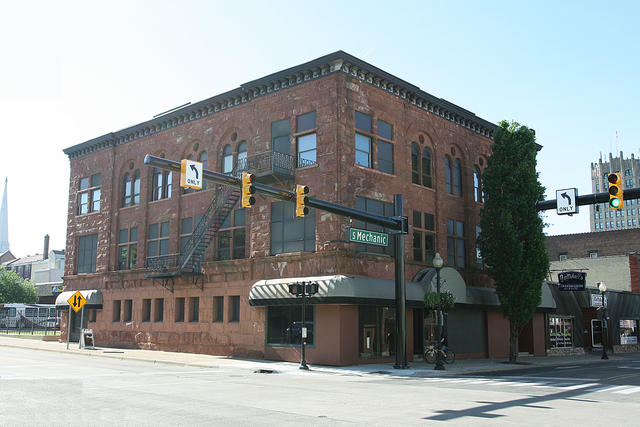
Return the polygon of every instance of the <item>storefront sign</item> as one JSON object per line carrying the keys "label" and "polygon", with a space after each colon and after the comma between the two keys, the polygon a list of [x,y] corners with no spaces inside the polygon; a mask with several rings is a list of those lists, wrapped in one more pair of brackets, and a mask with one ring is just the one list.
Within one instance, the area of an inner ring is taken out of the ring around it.
{"label": "storefront sign", "polygon": [[567,271],[558,274],[558,289],[561,291],[585,291],[586,276],[586,272],[572,271]]}
{"label": "storefront sign", "polygon": [[[603,305],[603,297],[601,293],[597,293],[599,294],[591,294],[591,307],[602,307]],[[606,295],[604,298],[604,306],[607,307],[607,305],[608,307]]]}

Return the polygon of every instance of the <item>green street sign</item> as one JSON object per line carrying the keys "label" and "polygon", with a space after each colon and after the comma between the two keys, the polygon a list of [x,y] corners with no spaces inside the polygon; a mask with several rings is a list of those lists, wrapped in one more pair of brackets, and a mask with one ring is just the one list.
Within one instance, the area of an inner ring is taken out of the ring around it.
{"label": "green street sign", "polygon": [[375,232],[348,227],[347,230],[347,240],[352,242],[377,245],[382,246],[388,246],[388,234]]}

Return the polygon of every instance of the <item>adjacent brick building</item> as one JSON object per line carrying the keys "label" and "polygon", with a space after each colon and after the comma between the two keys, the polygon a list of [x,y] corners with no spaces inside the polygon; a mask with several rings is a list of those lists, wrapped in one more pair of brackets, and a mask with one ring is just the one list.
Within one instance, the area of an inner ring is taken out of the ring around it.
{"label": "adjacent brick building", "polygon": [[[187,158],[202,161],[206,170],[232,174],[247,171],[257,174],[259,182],[292,190],[294,183],[309,185],[313,197],[357,209],[393,217],[394,194],[404,195],[404,214],[410,218],[410,233],[405,240],[409,355],[421,351],[423,341],[432,338],[434,317],[421,302],[425,291],[433,288],[432,258],[437,251],[445,258],[444,288],[456,294],[458,304],[446,317],[450,344],[464,357],[502,357],[508,354],[507,324],[497,310],[497,302],[474,246],[482,203],[481,176],[490,152],[494,125],[453,104],[341,51],[245,84],[239,88],[120,131],[104,135],[65,150],[71,165],[65,281],[65,290],[96,290],[101,294],[86,317],[99,345],[133,347],[300,361],[300,304],[286,292],[286,284],[297,281],[319,282],[320,292],[310,299],[307,359],[310,363],[342,365],[393,358],[395,325],[393,248],[347,242],[344,229],[349,226],[376,230],[373,226],[318,210],[301,219],[293,216],[293,204],[259,196],[253,208],[241,209],[237,189],[209,184],[198,192],[178,187],[179,175],[146,166],[142,161],[147,154],[176,161]],[[544,318],[538,313],[521,342],[532,353],[544,352]],[[201,259],[186,252],[201,242],[206,249]],[[78,331],[78,315],[71,325]]]}

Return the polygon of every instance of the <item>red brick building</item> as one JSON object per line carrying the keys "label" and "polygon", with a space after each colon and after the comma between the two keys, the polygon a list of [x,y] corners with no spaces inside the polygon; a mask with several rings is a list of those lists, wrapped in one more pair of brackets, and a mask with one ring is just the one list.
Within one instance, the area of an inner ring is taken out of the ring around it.
{"label": "red brick building", "polygon": [[[433,316],[422,303],[425,290],[432,289],[432,258],[437,251],[445,258],[444,287],[456,295],[456,307],[445,317],[450,344],[463,357],[507,356],[509,327],[496,308],[495,297],[474,246],[482,206],[481,177],[491,147],[494,125],[453,104],[341,51],[245,84],[239,88],[120,131],[104,135],[64,150],[71,162],[65,290],[98,290],[102,298],[85,317],[98,345],[132,347],[300,361],[300,304],[285,291],[291,281],[317,281],[321,291],[311,298],[306,320],[311,323],[306,354],[309,363],[343,365],[393,359],[395,318],[393,245],[386,247],[347,242],[345,231],[347,226],[376,230],[373,226],[318,210],[301,219],[293,216],[294,204],[258,196],[255,206],[243,210],[237,202],[239,190],[207,183],[205,189],[194,191],[179,187],[179,175],[146,166],[142,161],[147,154],[176,161],[188,158],[203,161],[205,169],[230,174],[246,171],[256,174],[259,182],[292,190],[295,183],[309,185],[311,196],[337,204],[392,217],[394,194],[404,195],[404,215],[409,216],[410,230],[405,243],[406,258],[408,354],[418,353],[433,328]],[[544,320],[538,314],[522,342],[533,353],[544,353]],[[200,248],[190,255],[186,248],[196,246]],[[77,332],[79,316],[71,322]]]}

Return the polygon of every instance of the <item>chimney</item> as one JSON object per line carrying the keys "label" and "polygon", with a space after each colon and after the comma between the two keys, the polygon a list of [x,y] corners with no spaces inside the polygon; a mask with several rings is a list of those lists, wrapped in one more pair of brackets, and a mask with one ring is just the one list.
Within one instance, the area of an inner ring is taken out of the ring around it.
{"label": "chimney", "polygon": [[49,240],[50,238],[48,234],[46,234],[44,240],[43,259],[43,260],[47,260],[48,259],[49,245]]}

